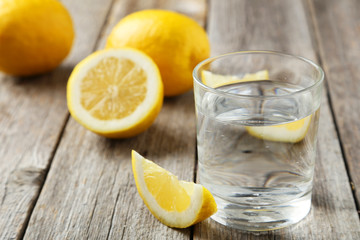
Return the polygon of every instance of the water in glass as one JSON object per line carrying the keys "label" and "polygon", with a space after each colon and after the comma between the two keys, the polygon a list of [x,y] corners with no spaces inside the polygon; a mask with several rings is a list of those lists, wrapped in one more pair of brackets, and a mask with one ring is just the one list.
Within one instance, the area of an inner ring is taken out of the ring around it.
{"label": "water in glass", "polygon": [[[245,230],[251,230],[255,231],[280,228],[299,221],[306,216],[310,209],[311,203],[311,195],[316,149],[316,135],[319,116],[319,106],[313,108],[311,96],[304,94],[290,94],[300,90],[296,85],[270,80],[264,80],[227,85],[218,88],[224,95],[206,92],[201,101],[196,101],[197,117],[197,134],[199,162],[199,180],[214,196],[218,206],[218,212],[212,217],[220,223]],[[239,104],[239,98],[231,98],[232,94],[248,95],[251,101],[244,99],[243,103]],[[282,95],[287,96],[282,98],[269,98]],[[257,95],[256,100],[250,98]]]}

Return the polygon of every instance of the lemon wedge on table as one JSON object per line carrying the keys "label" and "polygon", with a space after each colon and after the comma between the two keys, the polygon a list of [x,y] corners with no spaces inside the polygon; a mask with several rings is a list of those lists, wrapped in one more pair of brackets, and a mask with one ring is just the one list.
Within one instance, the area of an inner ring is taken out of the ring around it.
{"label": "lemon wedge on table", "polygon": [[145,54],[137,50],[128,48],[115,50],[115,49],[99,51],[90,55],[79,63],[74,69],[69,79],[67,86],[67,101],[69,110],[74,119],[88,129],[100,135],[113,138],[118,138],[131,137],[144,131],[153,123],[161,108],[163,100],[163,87],[159,71],[155,63]]}
{"label": "lemon wedge on table", "polygon": [[204,84],[210,87],[214,88],[229,84],[251,81],[267,80],[269,79],[269,75],[267,70],[263,70],[253,73],[249,73],[245,74],[242,78],[236,77],[238,76],[226,75],[221,75],[212,73],[209,71],[204,70],[201,72],[202,76],[202,80]]}
{"label": "lemon wedge on table", "polygon": [[134,177],[139,194],[150,211],[158,220],[169,227],[184,228],[188,227],[209,217],[217,211],[217,207],[214,199],[210,192],[203,186],[195,183],[178,180],[177,176],[176,176],[152,162],[152,161],[146,159],[133,150],[132,153],[132,165]]}

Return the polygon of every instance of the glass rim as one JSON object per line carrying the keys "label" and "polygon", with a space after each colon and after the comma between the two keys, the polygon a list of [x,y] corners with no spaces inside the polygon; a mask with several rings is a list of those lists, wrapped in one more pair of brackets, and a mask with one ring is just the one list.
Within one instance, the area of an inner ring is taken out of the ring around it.
{"label": "glass rim", "polygon": [[[276,51],[260,50],[250,50],[248,51],[240,51],[227,53],[208,58],[202,61],[196,65],[193,71],[193,78],[197,84],[208,91],[213,93],[219,95],[238,98],[259,98],[263,99],[270,98],[281,98],[288,97],[306,92],[308,92],[322,84],[325,76],[323,69],[317,64],[311,60],[304,57],[289,54]],[[247,54],[264,54],[275,55],[297,59],[306,63],[310,65],[320,73],[319,77],[314,83],[309,86],[296,91],[278,96],[270,96],[252,95],[248,95],[232,93],[226,92],[206,85],[200,80],[198,72],[201,67],[218,59],[234,55],[245,55]]]}

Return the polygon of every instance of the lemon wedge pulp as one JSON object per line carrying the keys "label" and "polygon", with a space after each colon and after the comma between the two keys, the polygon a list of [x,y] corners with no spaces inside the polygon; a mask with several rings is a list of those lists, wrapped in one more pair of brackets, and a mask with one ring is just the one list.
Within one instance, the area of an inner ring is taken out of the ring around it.
{"label": "lemon wedge pulp", "polygon": [[217,211],[217,207],[214,199],[210,192],[203,186],[195,183],[178,180],[176,176],[152,162],[152,161],[146,159],[133,150],[132,153],[132,165],[135,181],[139,194],[150,211],[158,220],[169,227],[184,228],[188,227],[209,217]]}

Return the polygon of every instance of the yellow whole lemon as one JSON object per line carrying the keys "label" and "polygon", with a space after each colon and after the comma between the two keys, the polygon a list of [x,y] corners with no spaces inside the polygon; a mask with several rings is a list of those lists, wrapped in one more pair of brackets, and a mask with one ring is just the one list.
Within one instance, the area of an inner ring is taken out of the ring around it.
{"label": "yellow whole lemon", "polygon": [[69,14],[65,7],[58,0],[0,0],[0,70],[8,74],[19,76],[25,76],[43,73],[51,70],[58,66],[67,55],[70,52],[74,37],[73,23]]}
{"label": "yellow whole lemon", "polygon": [[191,89],[193,84],[192,75],[193,68],[201,61],[209,57],[210,51],[210,46],[208,38],[205,31],[200,25],[190,18],[184,15],[170,11],[164,10],[143,10],[131,14],[122,19],[113,29],[107,40],[106,48],[111,48],[130,47],[138,49],[144,52],[152,58],[159,68],[164,86],[164,96],[173,96],[181,94]]}

